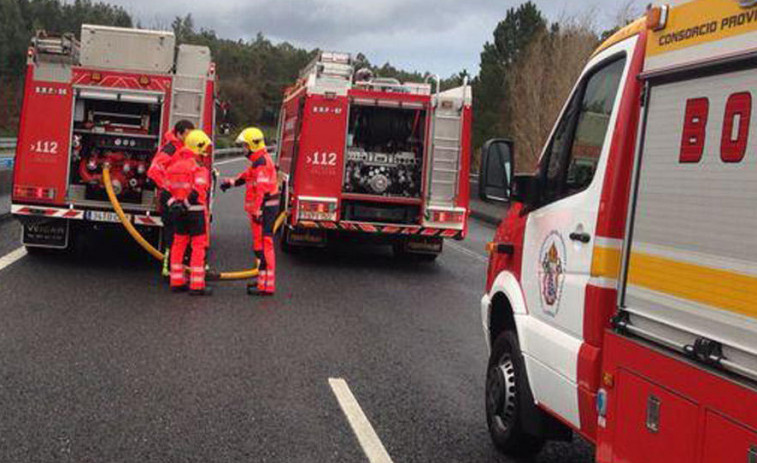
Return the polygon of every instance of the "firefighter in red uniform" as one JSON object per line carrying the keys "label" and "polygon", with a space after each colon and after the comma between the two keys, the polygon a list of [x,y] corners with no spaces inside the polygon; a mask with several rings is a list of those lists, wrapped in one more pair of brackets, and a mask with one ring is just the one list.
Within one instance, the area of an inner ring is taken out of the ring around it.
{"label": "firefighter in red uniform", "polygon": [[160,191],[159,197],[161,207],[165,248],[165,252],[162,273],[164,277],[169,277],[169,256],[175,230],[174,224],[168,208],[167,203],[170,197],[166,183],[166,171],[171,164],[175,159],[175,154],[179,152],[184,146],[184,141],[186,137],[196,127],[189,121],[185,120],[181,120],[175,124],[173,130],[166,133],[164,137],[164,144],[156,154],[147,173],[148,177],[152,180]]}
{"label": "firefighter in red uniform", "polygon": [[279,208],[279,193],[276,168],[266,149],[262,131],[256,128],[247,128],[241,132],[236,141],[244,146],[246,156],[252,165],[233,179],[227,179],[222,182],[220,189],[224,192],[233,186],[246,185],[245,211],[249,214],[253,236],[253,249],[258,261],[258,270],[257,285],[249,284],[247,288],[248,295],[273,295],[275,291],[275,255],[273,239],[273,233],[274,225]]}
{"label": "firefighter in red uniform", "polygon": [[[185,139],[185,146],[175,155],[179,158],[171,164],[166,171],[166,183],[171,196],[167,203],[175,220],[176,231],[171,251],[170,283],[172,290],[177,292],[189,289],[190,295],[209,295],[213,292],[205,284],[205,260],[208,241],[206,222],[207,203],[210,184],[210,172],[200,162],[199,156],[205,156],[212,143],[208,136],[201,130],[192,130]],[[188,245],[192,245],[189,270],[189,286],[187,287],[183,259]]]}

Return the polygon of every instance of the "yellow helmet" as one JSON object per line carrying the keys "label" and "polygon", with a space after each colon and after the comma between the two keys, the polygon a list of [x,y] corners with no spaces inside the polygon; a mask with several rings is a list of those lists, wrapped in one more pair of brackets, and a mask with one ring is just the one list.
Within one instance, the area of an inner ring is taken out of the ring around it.
{"label": "yellow helmet", "polygon": [[265,143],[264,136],[263,132],[259,129],[255,127],[250,127],[244,129],[239,135],[236,140],[236,143],[240,144],[244,144],[248,146],[251,151],[254,152],[265,148]]}
{"label": "yellow helmet", "polygon": [[212,145],[212,141],[204,131],[197,129],[191,131],[184,140],[185,146],[198,155],[204,156],[208,156],[208,150]]}

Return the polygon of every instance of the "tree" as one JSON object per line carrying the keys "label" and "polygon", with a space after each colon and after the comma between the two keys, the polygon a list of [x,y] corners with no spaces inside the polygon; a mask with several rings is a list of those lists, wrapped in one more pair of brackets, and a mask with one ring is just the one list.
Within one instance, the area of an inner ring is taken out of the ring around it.
{"label": "tree", "polygon": [[507,117],[510,128],[510,135],[516,145],[516,165],[519,172],[531,172],[536,165],[544,145],[564,104],[567,99],[587,60],[599,42],[599,38],[590,27],[577,23],[565,23],[539,34],[522,54],[507,78],[508,95],[518,95],[507,102],[508,113],[501,117]]}
{"label": "tree", "polygon": [[503,102],[507,100],[506,85],[506,77],[515,62],[536,36],[546,31],[547,22],[535,4],[530,1],[515,8],[509,9],[504,20],[497,25],[493,33],[493,42],[487,42],[480,56],[480,65],[479,76],[474,82],[474,146],[479,147],[489,138],[509,133],[510,125],[510,118],[502,118]]}

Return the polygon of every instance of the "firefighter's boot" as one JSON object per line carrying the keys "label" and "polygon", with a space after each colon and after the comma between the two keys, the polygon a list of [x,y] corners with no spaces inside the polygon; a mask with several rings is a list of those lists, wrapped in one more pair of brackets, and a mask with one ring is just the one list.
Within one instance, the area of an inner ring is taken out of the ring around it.
{"label": "firefighter's boot", "polygon": [[205,287],[201,289],[190,289],[189,291],[189,295],[192,296],[209,296],[213,294],[213,289],[210,287],[205,286],[207,287]]}

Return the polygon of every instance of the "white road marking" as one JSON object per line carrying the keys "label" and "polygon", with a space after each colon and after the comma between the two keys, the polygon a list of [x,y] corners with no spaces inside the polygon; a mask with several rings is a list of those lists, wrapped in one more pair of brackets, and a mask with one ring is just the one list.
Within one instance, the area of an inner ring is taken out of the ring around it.
{"label": "white road marking", "polygon": [[21,247],[0,258],[0,271],[7,267],[26,256],[28,251],[23,247]]}
{"label": "white road marking", "polygon": [[247,159],[244,157],[238,157],[240,158],[236,158],[223,161],[217,162],[214,163],[214,166],[218,166],[227,164],[241,161]]}
{"label": "white road marking", "polygon": [[351,392],[345,380],[340,378],[330,378],[328,380],[333,392],[337,399],[341,408],[344,413],[364,452],[371,463],[392,463],[391,459],[372,426],[363,412],[354,396]]}
{"label": "white road marking", "polygon": [[448,245],[457,251],[468,256],[477,260],[484,263],[488,263],[488,257],[484,255],[475,252],[466,248],[465,247],[451,241],[448,241],[444,244]]}

